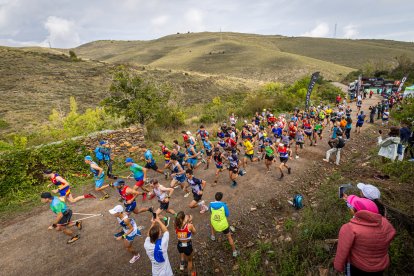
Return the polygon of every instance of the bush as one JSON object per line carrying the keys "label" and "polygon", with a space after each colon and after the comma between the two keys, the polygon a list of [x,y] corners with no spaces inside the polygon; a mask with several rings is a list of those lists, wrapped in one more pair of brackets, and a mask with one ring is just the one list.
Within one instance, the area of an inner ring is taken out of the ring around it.
{"label": "bush", "polygon": [[44,186],[44,182],[42,171],[47,168],[58,171],[66,176],[75,173],[84,172],[87,168],[83,161],[83,156],[87,154],[85,147],[81,145],[79,141],[65,141],[61,143],[29,149],[15,149],[3,152],[0,156],[0,184],[0,192],[1,206],[17,200],[25,200],[25,197],[39,193]]}
{"label": "bush", "polygon": [[81,61],[81,59],[77,57],[76,53],[72,50],[69,51],[69,56],[72,61]]}

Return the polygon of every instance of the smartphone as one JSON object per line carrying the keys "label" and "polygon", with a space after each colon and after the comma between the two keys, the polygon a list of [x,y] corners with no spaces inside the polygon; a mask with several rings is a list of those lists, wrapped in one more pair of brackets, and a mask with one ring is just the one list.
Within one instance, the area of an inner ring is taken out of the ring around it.
{"label": "smartphone", "polygon": [[155,212],[153,212],[152,214],[153,216],[154,221],[155,220],[157,216]]}
{"label": "smartphone", "polygon": [[344,192],[351,187],[352,187],[352,184],[344,184],[346,185],[341,185],[339,188],[339,198],[343,198]]}
{"label": "smartphone", "polygon": [[339,198],[343,198],[345,187],[344,186],[340,186],[339,189]]}

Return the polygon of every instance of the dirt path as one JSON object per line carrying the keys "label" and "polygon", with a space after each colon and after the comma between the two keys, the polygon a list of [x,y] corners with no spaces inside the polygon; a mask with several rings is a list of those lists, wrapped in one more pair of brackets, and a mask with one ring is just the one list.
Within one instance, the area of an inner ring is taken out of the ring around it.
{"label": "dirt path", "polygon": [[[70,246],[66,244],[67,236],[46,229],[54,216],[47,206],[38,209],[32,216],[9,223],[2,223],[0,230],[0,247],[4,254],[0,259],[1,275],[38,275],[42,274],[63,275],[123,275],[137,272],[141,275],[151,275],[151,265],[143,247],[144,238],[137,238],[133,243],[141,255],[141,259],[132,265],[128,263],[130,256],[123,247],[122,242],[115,241],[112,235],[118,230],[116,219],[109,215],[108,210],[119,203],[117,193],[111,190],[111,198],[103,202],[96,200],[85,200],[69,207],[75,212],[84,213],[103,213],[104,217],[98,217],[85,221],[80,240]],[[293,195],[288,191],[303,185],[303,179],[312,179],[312,174],[318,174],[319,164],[328,148],[327,141],[328,131],[324,130],[324,140],[315,147],[306,146],[300,159],[291,160],[287,163],[292,167],[292,175],[286,175],[283,181],[276,180],[280,173],[273,168],[272,173],[266,174],[264,162],[248,164],[247,173],[244,177],[239,177],[238,188],[230,189],[227,172],[222,174],[216,187],[207,186],[203,199],[207,202],[214,201],[214,195],[216,191],[222,191],[230,209],[230,222],[241,221],[250,212],[250,208],[260,206],[260,202],[266,202],[274,198],[286,204],[287,199]],[[195,260],[199,275],[214,274],[214,265],[217,261],[230,269],[237,261],[232,259],[230,249],[222,244],[210,241],[209,236],[209,214],[199,214],[199,209],[190,210],[187,206],[191,202],[191,197],[185,199],[181,190],[175,190],[170,206],[177,211],[182,210],[194,216],[193,221],[199,232],[194,238]],[[169,258],[176,273],[179,262],[175,236],[171,224],[169,228],[172,237],[169,246]],[[213,181],[214,173],[213,167],[206,171],[201,168],[195,172],[196,177],[205,179],[210,185]],[[150,213],[135,215],[138,224],[148,227],[150,223]],[[236,223],[235,241],[241,235],[251,235],[251,229],[238,228]],[[377,103],[378,99],[376,94],[373,99],[364,100],[363,109],[367,111],[369,105]],[[156,201],[143,203],[139,199],[139,205],[159,207]],[[170,186],[163,178],[159,177],[163,185]],[[346,158],[346,152],[350,150],[345,148],[343,158]],[[351,106],[356,110],[355,102]],[[357,116],[354,110],[352,118]],[[285,210],[291,208],[284,205]]]}

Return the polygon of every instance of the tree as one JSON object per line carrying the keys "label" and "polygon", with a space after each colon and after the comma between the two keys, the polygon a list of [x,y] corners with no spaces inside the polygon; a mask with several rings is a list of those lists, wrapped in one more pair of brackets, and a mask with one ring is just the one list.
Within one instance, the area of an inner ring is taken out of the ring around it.
{"label": "tree", "polygon": [[154,118],[165,110],[170,98],[171,90],[168,86],[164,86],[145,80],[132,71],[129,70],[123,66],[116,68],[112,78],[112,82],[109,93],[109,97],[103,100],[103,104],[111,112],[125,117],[125,122],[128,124],[138,123],[143,124]]}

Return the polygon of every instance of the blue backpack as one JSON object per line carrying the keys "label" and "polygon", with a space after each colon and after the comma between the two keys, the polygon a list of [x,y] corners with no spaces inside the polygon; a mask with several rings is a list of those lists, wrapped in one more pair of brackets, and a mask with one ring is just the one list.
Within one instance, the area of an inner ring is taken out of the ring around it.
{"label": "blue backpack", "polygon": [[296,194],[295,196],[294,194],[293,200],[293,204],[294,208],[298,210],[303,208],[303,196],[300,194]]}
{"label": "blue backpack", "polygon": [[104,156],[100,149],[102,148],[98,147],[94,150],[95,154],[95,158],[96,157],[98,161],[102,161],[104,158]]}

